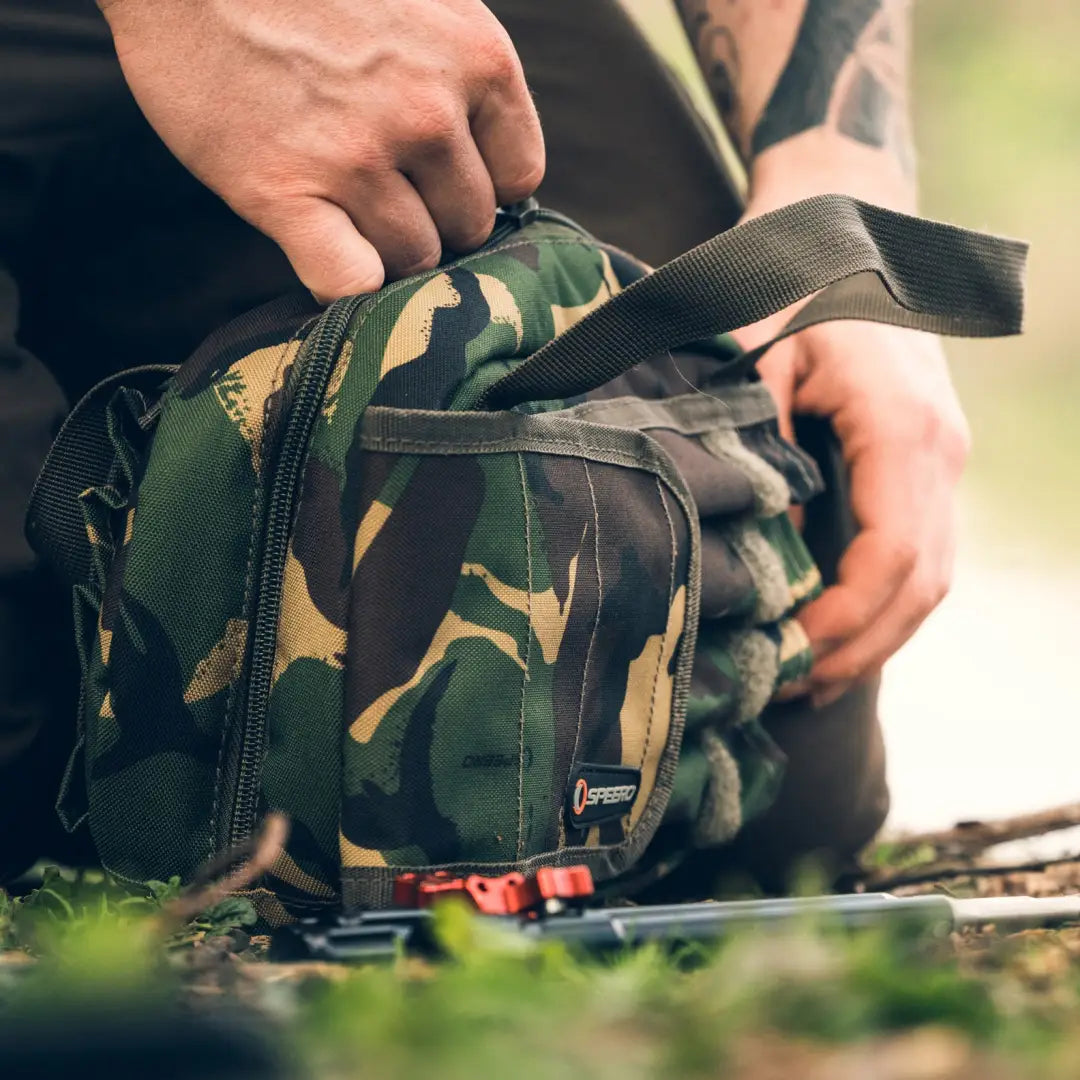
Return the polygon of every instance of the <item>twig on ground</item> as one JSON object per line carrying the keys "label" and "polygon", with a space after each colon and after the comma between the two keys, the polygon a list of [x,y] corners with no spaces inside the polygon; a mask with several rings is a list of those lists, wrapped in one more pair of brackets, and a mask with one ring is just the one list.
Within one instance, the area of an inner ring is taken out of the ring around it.
{"label": "twig on ground", "polygon": [[862,884],[867,891],[889,891],[898,887],[927,884],[950,878],[1000,876],[1012,873],[1032,873],[1042,871],[1054,866],[1080,863],[1080,853],[1065,856],[1020,863],[982,865],[961,860],[953,860],[925,863],[908,871],[886,872],[870,875],[863,879]]}
{"label": "twig on ground", "polygon": [[945,853],[971,855],[1001,843],[1033,837],[1073,827],[1080,827],[1080,802],[1061,805],[1032,813],[988,821],[963,821],[946,830],[899,836],[892,842],[906,850],[928,845]]}
{"label": "twig on ground", "polygon": [[[250,851],[250,856],[234,870],[218,880],[205,885],[190,888],[163,909],[160,920],[165,928],[181,926],[196,916],[219,903],[231,894],[246,888],[271,868],[283,850],[289,831],[289,822],[285,815],[273,812],[265,819],[262,829],[253,840],[212,861],[211,865],[230,866]],[[205,868],[196,877],[197,881],[207,879],[208,873]]]}

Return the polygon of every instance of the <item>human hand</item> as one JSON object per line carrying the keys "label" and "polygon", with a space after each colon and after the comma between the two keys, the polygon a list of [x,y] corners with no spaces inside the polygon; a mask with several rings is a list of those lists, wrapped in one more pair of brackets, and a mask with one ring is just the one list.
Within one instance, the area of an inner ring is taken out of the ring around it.
{"label": "human hand", "polygon": [[[836,322],[812,327],[772,347],[757,367],[778,403],[783,434],[792,438],[792,414],[810,414],[829,419],[840,441],[850,473],[852,507],[859,531],[839,563],[838,581],[798,615],[814,647],[815,661],[808,683],[800,687],[820,707],[838,698],[854,683],[873,676],[943,598],[951,581],[955,544],[955,490],[969,450],[969,430],[951,382],[940,340],[931,335],[868,323]],[[748,348],[770,338],[780,327],[776,319],[742,331],[739,339]]]}
{"label": "human hand", "polygon": [[496,206],[530,196],[543,177],[544,153],[541,131],[518,58],[505,31],[480,0],[132,0],[98,0],[111,26],[122,69],[141,110],[175,156],[242,216],[281,245],[299,277],[320,300],[376,290],[386,277],[400,277],[437,265],[442,248],[467,252],[483,243],[492,228]]}

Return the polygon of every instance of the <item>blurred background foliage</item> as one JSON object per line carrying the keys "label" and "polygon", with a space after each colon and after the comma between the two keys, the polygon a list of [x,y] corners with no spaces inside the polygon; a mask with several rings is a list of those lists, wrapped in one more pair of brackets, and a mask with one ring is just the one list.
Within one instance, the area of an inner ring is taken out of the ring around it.
{"label": "blurred background foliage", "polygon": [[[1021,561],[1037,568],[1045,557],[1076,562],[1080,546],[1080,370],[1076,357],[1080,303],[1073,293],[1080,259],[1080,67],[1076,52],[1080,34],[1080,3],[1071,0],[916,0],[913,99],[924,214],[933,217],[1028,239],[1032,244],[1027,334],[1020,340],[948,343],[955,376],[974,433],[974,450],[966,484],[980,522],[978,547],[1022,551]],[[623,0],[701,102],[707,99],[671,0]]]}

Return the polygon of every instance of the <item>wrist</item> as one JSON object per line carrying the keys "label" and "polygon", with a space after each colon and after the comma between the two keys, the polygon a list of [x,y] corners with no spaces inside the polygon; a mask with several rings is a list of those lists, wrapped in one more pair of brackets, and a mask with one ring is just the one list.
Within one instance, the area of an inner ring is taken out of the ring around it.
{"label": "wrist", "polygon": [[767,149],[757,156],[750,167],[747,216],[755,216],[814,195],[832,193],[845,194],[905,213],[915,213],[917,209],[917,190],[914,176],[893,153],[860,144],[821,127],[803,133]]}

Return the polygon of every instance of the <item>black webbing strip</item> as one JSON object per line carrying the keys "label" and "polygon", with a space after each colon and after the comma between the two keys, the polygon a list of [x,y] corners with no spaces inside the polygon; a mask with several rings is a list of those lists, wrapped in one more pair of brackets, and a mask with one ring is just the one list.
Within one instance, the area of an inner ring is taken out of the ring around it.
{"label": "black webbing strip", "polygon": [[[842,195],[823,195],[799,202],[747,222],[709,240],[639,280],[552,341],[482,394],[476,408],[509,408],[524,401],[569,397],[592,390],[646,359],[686,343],[754,323],[818,291],[830,289],[811,303],[817,314],[796,327],[836,318],[863,319],[965,337],[1001,336],[1020,332],[1027,244],[893,212]],[[872,275],[859,280],[834,292],[829,287],[857,275]]]}
{"label": "black webbing strip", "polygon": [[107,410],[115,394],[123,387],[139,391],[151,402],[166,379],[176,374],[180,390],[185,389],[185,378],[196,379],[221,370],[260,347],[284,343],[321,309],[308,294],[299,292],[279,297],[236,318],[210,335],[182,368],[172,365],[148,365],[113,374],[89,391],[70,413],[56,438],[32,492],[24,530],[33,549],[69,583],[86,582],[91,570],[93,553],[86,533],[79,495],[88,488],[100,486],[108,480],[115,456],[107,425]]}
{"label": "black webbing strip", "polygon": [[92,553],[79,503],[79,495],[89,487],[102,485],[108,480],[114,460],[114,449],[107,429],[106,414],[112,398],[122,386],[142,391],[149,399],[175,370],[175,366],[151,365],[117,373],[98,384],[84,396],[61,427],[35,485],[28,508],[25,531],[30,545],[69,584],[85,581],[90,575]]}

